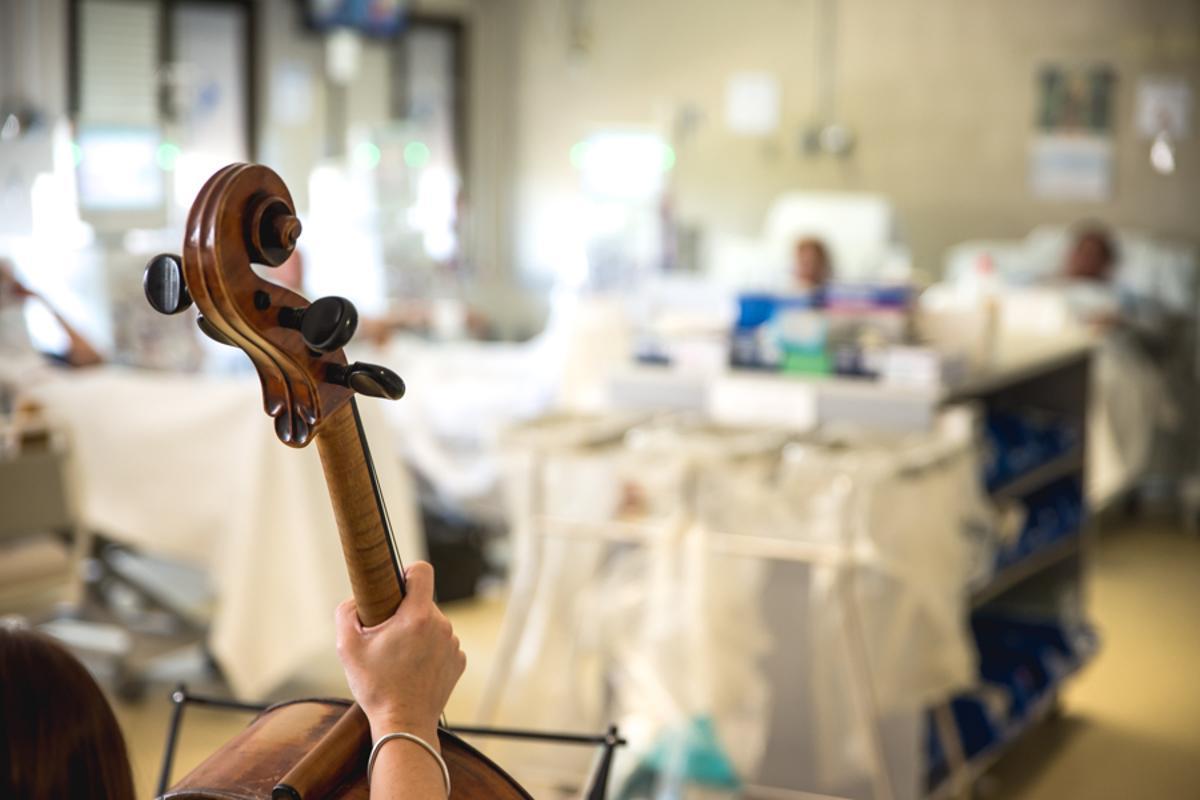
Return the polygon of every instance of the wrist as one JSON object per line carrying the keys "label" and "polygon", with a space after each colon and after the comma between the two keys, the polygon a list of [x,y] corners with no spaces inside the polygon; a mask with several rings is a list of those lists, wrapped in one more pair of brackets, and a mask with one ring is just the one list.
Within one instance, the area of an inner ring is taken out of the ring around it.
{"label": "wrist", "polygon": [[376,715],[368,717],[370,725],[372,742],[378,741],[382,737],[388,734],[401,732],[411,734],[422,739],[440,752],[437,720],[416,720],[410,717],[398,716]]}

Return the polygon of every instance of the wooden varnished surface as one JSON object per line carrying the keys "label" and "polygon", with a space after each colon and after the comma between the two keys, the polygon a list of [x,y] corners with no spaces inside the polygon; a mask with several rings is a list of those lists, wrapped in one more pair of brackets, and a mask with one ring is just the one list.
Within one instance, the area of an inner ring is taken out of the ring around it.
{"label": "wooden varnished surface", "polygon": [[[301,701],[280,706],[266,712],[176,784],[164,797],[168,800],[262,800],[270,797],[274,787],[288,770],[309,752],[320,738],[345,712],[348,704],[338,701]],[[338,788],[328,796],[331,800],[367,800],[368,793],[365,781],[357,780]]]}
{"label": "wooden varnished surface", "polygon": [[[281,705],[267,711],[180,781],[164,796],[164,800],[264,800],[292,766],[306,756],[331,729],[338,725],[350,704],[335,700],[311,700]],[[439,730],[440,749],[450,771],[454,800],[532,800],[530,796],[505,772],[477,750],[451,733]],[[370,747],[364,746],[355,752],[347,769],[338,764],[338,771],[346,776],[318,796],[330,800],[368,800],[369,794],[364,772]]]}
{"label": "wooden varnished surface", "polygon": [[[308,301],[295,292],[260,278],[251,268],[251,262],[276,265],[292,251],[299,228],[288,189],[276,173],[260,165],[232,164],[215,173],[201,189],[189,212],[182,255],[185,280],[195,304],[208,323],[245,352],[254,364],[262,385],[265,412],[275,420],[276,433],[282,442],[295,447],[307,445],[323,419],[352,398],[352,391],[324,380],[330,365],[346,365],[342,351],[325,354],[312,353],[298,331],[279,325],[280,309],[307,307]],[[286,241],[269,242],[271,235],[283,235]]]}
{"label": "wooden varnished surface", "polygon": [[323,423],[317,443],[360,620],[366,626],[378,625],[394,614],[401,600],[401,589],[384,522],[374,494],[367,465],[355,422],[353,404],[347,404],[338,409]]}

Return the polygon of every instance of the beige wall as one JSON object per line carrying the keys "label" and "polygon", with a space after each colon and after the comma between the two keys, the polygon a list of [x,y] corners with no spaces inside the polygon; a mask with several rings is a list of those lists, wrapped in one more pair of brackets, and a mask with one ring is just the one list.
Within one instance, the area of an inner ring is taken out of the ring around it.
{"label": "beige wall", "polygon": [[[1134,87],[1145,73],[1181,73],[1200,94],[1200,1],[1184,0],[839,0],[836,72],[838,113],[860,139],[856,154],[845,163],[805,158],[798,149],[799,132],[815,107],[812,39],[817,0],[515,0],[520,25],[517,118],[518,253],[522,264],[534,258],[537,220],[575,191],[576,179],[568,160],[569,148],[597,127],[609,125],[666,126],[680,107],[694,103],[705,115],[692,140],[679,148],[675,177],[676,205],[684,222],[745,233],[757,231],[770,199],[788,189],[871,190],[888,194],[894,201],[919,267],[937,272],[946,246],[967,238],[1021,236],[1036,224],[1097,217],[1118,225],[1200,240],[1200,139],[1195,134],[1178,149],[1179,171],[1169,178],[1151,172],[1148,147],[1132,130]],[[1095,60],[1109,63],[1117,70],[1115,194],[1099,205],[1034,201],[1027,189],[1027,155],[1034,114],[1036,69],[1043,63],[1086,64]],[[740,70],[766,70],[779,76],[784,90],[780,133],[764,141],[735,138],[725,130],[722,108],[726,76]],[[588,51],[572,54],[568,45],[568,8],[583,8]]]}

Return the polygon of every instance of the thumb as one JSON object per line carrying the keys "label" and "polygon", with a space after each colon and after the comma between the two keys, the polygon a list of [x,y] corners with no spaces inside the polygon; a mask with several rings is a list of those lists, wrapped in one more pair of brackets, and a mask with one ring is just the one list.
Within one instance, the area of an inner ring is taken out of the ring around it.
{"label": "thumb", "polygon": [[428,562],[419,561],[410,564],[405,573],[407,594],[404,602],[419,605],[433,604],[434,594],[434,570]]}
{"label": "thumb", "polygon": [[361,623],[358,617],[355,600],[351,597],[343,601],[336,607],[335,614],[336,643],[338,650],[344,650],[357,641],[361,630]]}

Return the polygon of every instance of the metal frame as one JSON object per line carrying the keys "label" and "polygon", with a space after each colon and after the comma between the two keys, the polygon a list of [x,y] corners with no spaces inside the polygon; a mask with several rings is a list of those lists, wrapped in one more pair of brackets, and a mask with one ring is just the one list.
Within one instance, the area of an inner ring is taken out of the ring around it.
{"label": "metal frame", "polygon": [[[837,589],[845,608],[843,633],[851,655],[851,681],[860,713],[860,721],[871,749],[870,778],[874,800],[892,800],[896,796],[887,765],[867,650],[854,589],[858,566],[853,536],[834,547],[711,531],[708,544],[714,551],[744,557],[832,566],[838,570]],[[546,458],[539,452],[534,458],[529,500],[533,513],[531,552],[524,570],[513,576],[509,607],[502,625],[497,655],[485,685],[477,716],[482,720],[494,719],[505,684],[509,678],[521,635],[532,608],[542,560],[542,544],[550,538],[574,538],[641,544],[647,541],[642,526],[619,522],[572,525],[573,533],[562,530],[551,533],[546,524],[556,521],[543,511],[547,470]],[[683,482],[684,508],[682,526],[695,517],[695,475],[699,465],[693,464]],[[777,787],[755,786],[757,792],[791,792]],[[818,797],[810,793],[799,792],[789,796]],[[942,459],[928,466],[936,468],[946,462]],[[899,467],[910,473],[913,467]]]}

